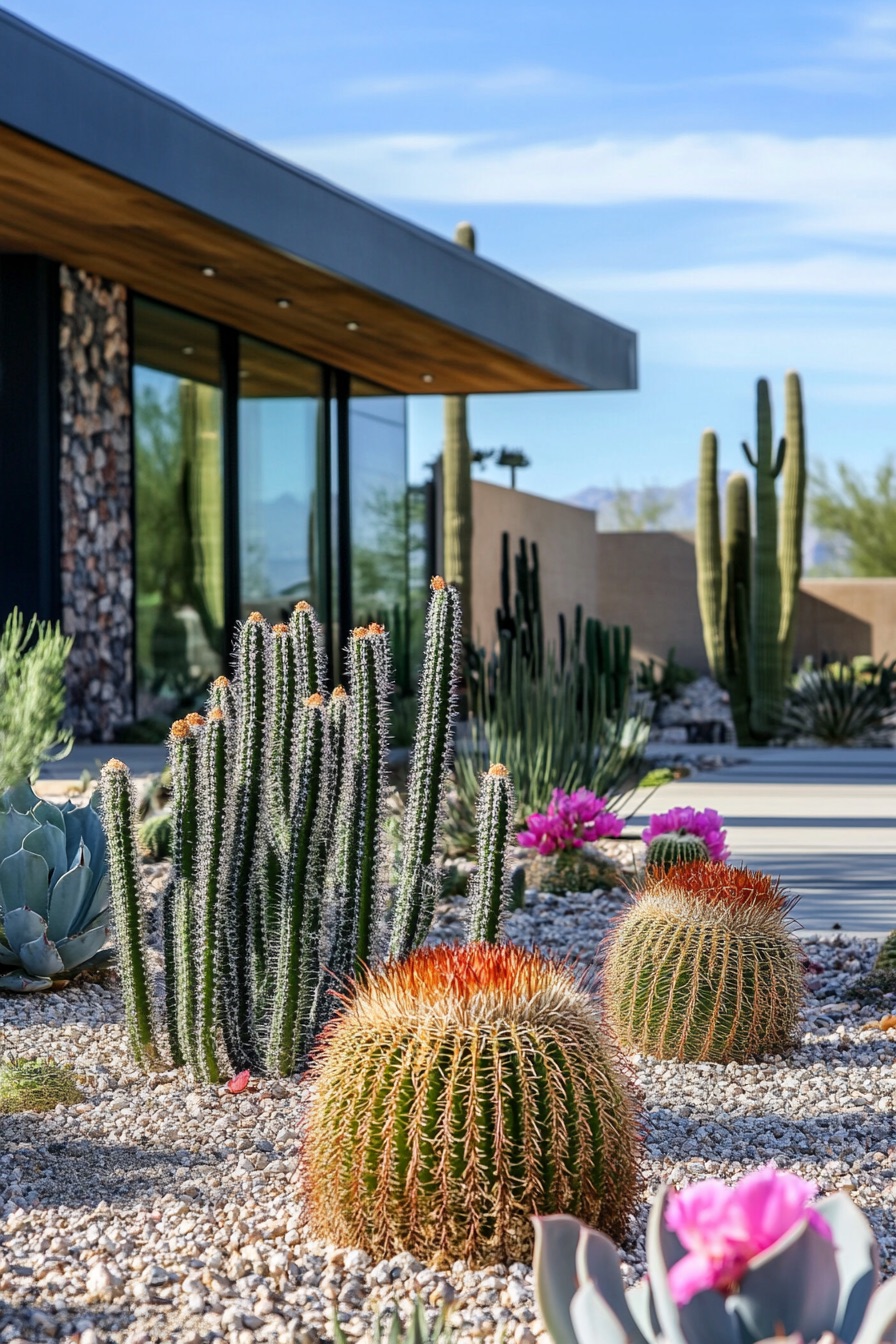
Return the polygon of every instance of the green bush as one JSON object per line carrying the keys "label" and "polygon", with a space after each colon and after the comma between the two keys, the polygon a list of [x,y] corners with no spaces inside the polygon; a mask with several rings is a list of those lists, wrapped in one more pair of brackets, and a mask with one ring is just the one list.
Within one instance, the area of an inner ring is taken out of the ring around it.
{"label": "green bush", "polygon": [[782,721],[782,736],[789,740],[804,738],[831,746],[885,746],[891,744],[896,726],[896,662],[871,664],[864,660],[851,663],[832,663],[818,669],[809,660],[796,675],[785,706]]}
{"label": "green bush", "polygon": [[65,706],[64,669],[73,643],[72,639],[64,636],[59,625],[40,621],[34,615],[26,625],[24,617],[15,607],[7,618],[0,637],[0,793],[22,779],[37,780],[42,763],[63,758],[71,749],[74,736],[60,726]]}

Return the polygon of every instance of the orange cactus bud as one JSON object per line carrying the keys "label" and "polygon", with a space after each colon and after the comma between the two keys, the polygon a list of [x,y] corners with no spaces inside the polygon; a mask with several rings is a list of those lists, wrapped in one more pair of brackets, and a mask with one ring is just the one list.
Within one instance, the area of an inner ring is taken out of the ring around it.
{"label": "orange cactus bud", "polygon": [[331,699],[341,699],[346,698],[347,693],[341,683],[334,688],[331,694]]}
{"label": "orange cactus bud", "polygon": [[251,623],[264,623],[264,617],[260,612],[254,611],[247,616],[247,621]]}
{"label": "orange cactus bud", "polygon": [[127,771],[127,767],[124,762],[117,758],[110,758],[106,763],[106,768],[109,770],[122,772]]}
{"label": "orange cactus bud", "polygon": [[362,627],[360,626],[353,629],[352,634],[355,639],[361,639],[366,638],[369,632],[367,627]]}
{"label": "orange cactus bud", "polygon": [[372,621],[367,628],[370,635],[381,635],[385,633],[385,627],[382,625]]}
{"label": "orange cactus bud", "polygon": [[213,689],[223,689],[230,686],[230,680],[225,676],[219,676],[212,684]]}
{"label": "orange cactus bud", "polygon": [[288,633],[288,625],[281,623],[277,623],[272,626],[272,633],[278,636],[284,635]]}
{"label": "orange cactus bud", "polygon": [[197,727],[204,726],[206,721],[203,715],[197,712],[191,712],[186,717],[186,722],[192,727]]}
{"label": "orange cactus bud", "polygon": [[305,707],[317,708],[323,705],[323,696],[319,693],[313,693],[313,694],[305,698],[303,702]]}
{"label": "orange cactus bud", "polygon": [[219,708],[214,708],[209,713],[208,718],[210,722],[218,722],[223,721],[224,717],[225,717],[223,711]]}
{"label": "orange cactus bud", "polygon": [[501,763],[495,763],[489,766],[488,774],[491,776],[500,777],[506,777],[508,774],[507,768]]}
{"label": "orange cactus bud", "polygon": [[184,719],[173,722],[170,732],[172,738],[177,741],[185,740],[190,735],[191,729],[190,724]]}
{"label": "orange cactus bud", "polygon": [[447,586],[445,579],[440,576],[434,576],[431,580],[431,589],[434,591],[443,591]]}

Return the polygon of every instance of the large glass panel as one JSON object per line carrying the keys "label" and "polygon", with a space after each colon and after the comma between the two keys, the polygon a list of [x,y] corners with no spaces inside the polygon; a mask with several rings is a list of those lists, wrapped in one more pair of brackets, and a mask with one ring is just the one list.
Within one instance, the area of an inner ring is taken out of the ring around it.
{"label": "large glass panel", "polygon": [[320,366],[253,339],[240,338],[239,470],[241,579],[240,603],[242,616],[259,609],[272,623],[286,619],[296,601],[304,599],[319,607],[317,504],[318,439],[323,432],[322,372]]}
{"label": "large glass panel", "polygon": [[134,360],[135,524],[138,717],[170,713],[197,705],[208,680],[221,672],[224,647],[224,592],[222,448],[222,409],[217,328],[212,324],[140,298],[134,302]]}
{"label": "large glass panel", "polygon": [[412,685],[418,638],[412,626],[418,604],[409,602],[409,535],[406,449],[406,399],[357,378],[350,379],[349,424],[351,504],[352,618],[359,624],[377,618],[391,630],[396,679],[403,689]]}

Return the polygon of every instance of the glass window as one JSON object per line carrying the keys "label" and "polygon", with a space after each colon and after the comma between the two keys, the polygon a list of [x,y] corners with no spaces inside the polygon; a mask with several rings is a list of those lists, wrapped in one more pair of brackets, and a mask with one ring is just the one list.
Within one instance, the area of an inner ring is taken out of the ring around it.
{"label": "glass window", "polygon": [[323,430],[322,374],[320,366],[251,338],[240,337],[239,396],[240,606],[242,616],[259,609],[271,623],[286,619],[296,601],[304,598],[319,608],[317,513],[318,442]]}
{"label": "glass window", "polygon": [[134,301],[134,364],[135,522],[138,717],[192,708],[201,700],[207,681],[222,671],[224,606],[222,439],[222,407],[218,334],[214,325],[147,300]]}

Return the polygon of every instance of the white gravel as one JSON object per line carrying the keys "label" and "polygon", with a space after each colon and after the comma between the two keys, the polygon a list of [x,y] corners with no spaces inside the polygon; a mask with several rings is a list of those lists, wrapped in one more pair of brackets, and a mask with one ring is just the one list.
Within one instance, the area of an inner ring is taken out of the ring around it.
{"label": "white gravel", "polygon": [[[328,1339],[334,1308],[349,1336],[362,1336],[377,1305],[420,1294],[433,1305],[449,1302],[463,1338],[491,1338],[502,1323],[508,1343],[531,1344],[539,1335],[529,1267],[514,1264],[472,1272],[458,1262],[450,1273],[436,1273],[405,1256],[373,1266],[361,1252],[307,1241],[303,1233],[301,1190],[294,1177],[302,1106],[300,1082],[262,1083],[240,1095],[191,1084],[184,1073],[141,1074],[128,1061],[117,986],[108,980],[49,994],[0,998],[1,1045],[8,1053],[44,1053],[74,1066],[82,1076],[83,1103],[48,1115],[0,1116],[0,1344],[77,1336],[80,1343],[227,1340],[229,1344]],[[871,965],[877,942],[833,935],[804,944],[813,966],[801,1042],[790,1056],[725,1067],[669,1064],[633,1056],[632,1070],[644,1096],[646,1140],[642,1202],[623,1256],[631,1279],[643,1273],[643,1233],[649,1199],[662,1180],[679,1182],[709,1174],[731,1177],[772,1159],[815,1180],[824,1192],[846,1187],[869,1216],[880,1240],[885,1274],[896,1273],[896,1123],[896,1032],[861,1031],[876,1013],[848,1001],[848,984]],[[510,937],[592,962],[607,927],[626,899],[622,892],[608,895],[530,898],[509,920]],[[439,910],[437,937],[462,935],[457,902]]]}

